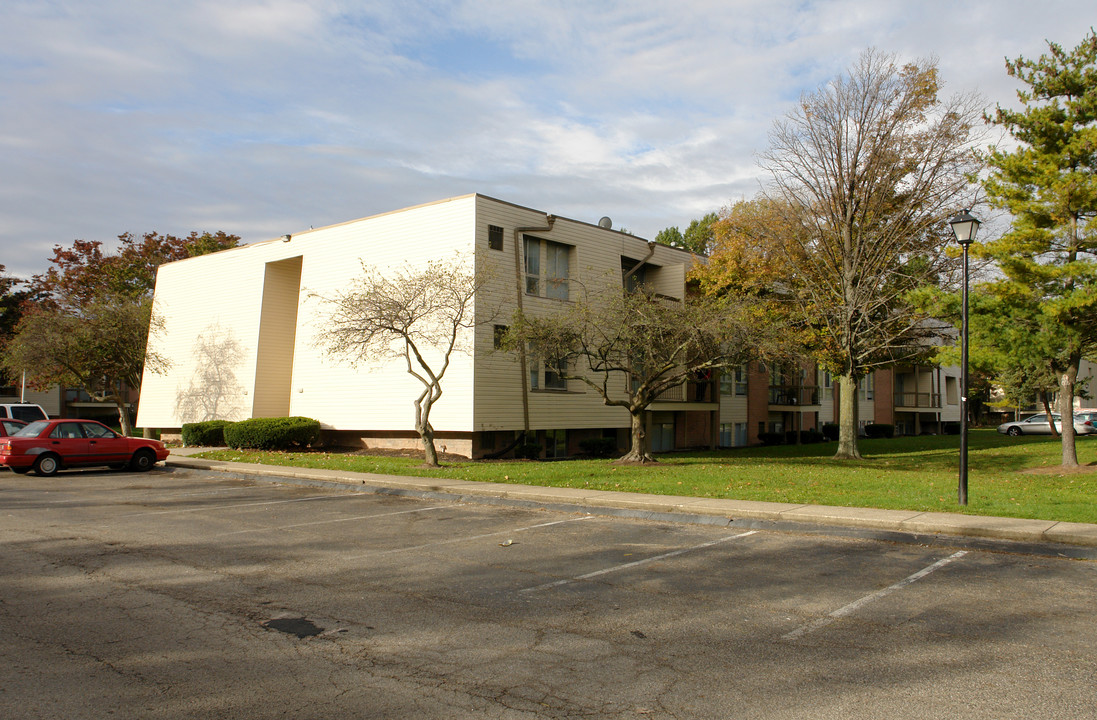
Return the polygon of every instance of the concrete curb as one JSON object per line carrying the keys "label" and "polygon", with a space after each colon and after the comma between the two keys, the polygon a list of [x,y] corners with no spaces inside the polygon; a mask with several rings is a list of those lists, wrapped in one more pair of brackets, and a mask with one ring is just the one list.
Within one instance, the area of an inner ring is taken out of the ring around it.
{"label": "concrete curb", "polygon": [[509,504],[565,507],[614,514],[628,513],[633,516],[658,516],[664,519],[707,519],[735,525],[768,524],[777,529],[807,529],[838,528],[920,536],[946,535],[960,538],[1097,548],[1097,524],[1089,524],[943,513],[696,498],[635,493],[476,482],[469,481],[237,463],[187,457],[174,452],[165,463],[174,466],[223,472],[277,481],[345,487],[374,492],[505,501]]}

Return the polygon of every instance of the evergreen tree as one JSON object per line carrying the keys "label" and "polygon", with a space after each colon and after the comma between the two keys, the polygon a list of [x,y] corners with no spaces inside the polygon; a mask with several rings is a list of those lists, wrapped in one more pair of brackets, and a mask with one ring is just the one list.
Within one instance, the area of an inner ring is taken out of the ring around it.
{"label": "evergreen tree", "polygon": [[984,183],[991,204],[1009,211],[1014,218],[1009,232],[977,249],[978,254],[996,260],[1004,277],[980,289],[1015,306],[1018,316],[1037,319],[1043,330],[1045,362],[1058,379],[1059,411],[1062,416],[1062,465],[1078,465],[1072,422],[1074,391],[1081,359],[1097,349],[1097,223],[1097,123],[1097,33],[1092,31],[1069,53],[1056,43],[1048,43],[1050,52],[1033,61],[1022,57],[1005,63],[1008,73],[1028,86],[1017,94],[1024,109],[1012,110],[999,107],[986,120],[1007,130],[1020,143],[1014,150],[993,149],[987,159],[992,172]]}

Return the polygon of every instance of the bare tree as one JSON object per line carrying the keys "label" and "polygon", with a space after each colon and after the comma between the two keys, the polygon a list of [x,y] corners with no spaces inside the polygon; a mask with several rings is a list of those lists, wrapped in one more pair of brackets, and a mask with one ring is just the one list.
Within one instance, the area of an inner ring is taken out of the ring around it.
{"label": "bare tree", "polygon": [[442,381],[454,353],[466,351],[467,332],[476,324],[473,302],[476,292],[482,285],[481,277],[459,258],[455,261],[433,261],[422,267],[405,266],[385,273],[363,264],[363,274],[347,289],[330,298],[322,298],[332,309],[327,325],[318,336],[330,355],[346,358],[353,363],[399,359],[405,360],[407,372],[422,384],[423,390],[415,400],[415,429],[420,436],[427,466],[437,467],[439,463],[429,416],[432,408],[442,395]]}
{"label": "bare tree", "polygon": [[845,75],[802,97],[797,107],[775,125],[761,163],[773,178],[769,196],[786,216],[782,223],[797,228],[782,243],[784,288],[817,330],[814,350],[820,362],[840,376],[840,438],[836,458],[857,458],[857,383],[875,368],[906,360],[926,350],[921,335],[925,318],[907,298],[912,289],[939,282],[950,270],[945,246],[950,237],[945,219],[970,203],[973,196],[969,178],[978,166],[973,147],[973,129],[980,118],[979,101],[970,94],[941,101],[935,60],[898,66],[893,57],[868,49]]}
{"label": "bare tree", "polygon": [[627,409],[631,420],[631,447],[621,461],[653,462],[644,421],[644,410],[664,392],[719,370],[771,353],[780,345],[781,327],[757,303],[691,296],[682,301],[661,297],[641,285],[636,291],[624,293],[618,288],[579,301],[557,314],[543,317],[521,316],[508,332],[508,344],[526,343],[530,353],[560,378],[581,381],[600,395],[605,405]]}

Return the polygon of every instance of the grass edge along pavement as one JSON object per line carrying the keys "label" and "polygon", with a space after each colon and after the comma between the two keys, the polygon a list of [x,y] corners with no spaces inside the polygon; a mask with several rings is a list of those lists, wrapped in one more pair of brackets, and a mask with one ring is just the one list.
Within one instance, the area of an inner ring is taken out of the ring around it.
{"label": "grass edge along pavement", "polygon": [[1058,467],[1062,450],[1058,439],[1049,437],[1008,438],[986,429],[972,430],[969,440],[969,505],[963,508],[956,503],[958,436],[928,436],[860,441],[864,461],[833,461],[833,443],[794,446],[756,447],[719,451],[664,454],[655,465],[619,465],[610,460],[520,461],[454,461],[438,469],[423,468],[419,459],[332,451],[266,452],[227,450],[196,453],[192,457],[224,461],[396,475],[676,496],[947,513],[1081,523],[1097,523],[1097,437],[1079,437],[1078,451],[1081,469],[1069,473]]}

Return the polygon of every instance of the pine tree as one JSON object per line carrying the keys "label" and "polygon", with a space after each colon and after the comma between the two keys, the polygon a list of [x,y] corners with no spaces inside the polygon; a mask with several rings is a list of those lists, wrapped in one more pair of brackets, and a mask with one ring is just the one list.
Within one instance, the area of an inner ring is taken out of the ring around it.
{"label": "pine tree", "polygon": [[1008,130],[1020,145],[1011,150],[992,149],[987,158],[991,171],[984,185],[992,205],[1009,211],[1014,219],[1008,233],[978,249],[977,253],[997,261],[1004,278],[981,289],[1022,308],[1024,316],[1036,316],[1049,328],[1045,360],[1058,379],[1060,412],[1062,419],[1062,465],[1078,465],[1072,422],[1074,391],[1081,359],[1097,350],[1097,223],[1097,122],[1097,34],[1094,29],[1070,52],[1049,41],[1049,52],[1034,61],[1021,57],[1005,63],[1008,73],[1029,87],[1017,92],[1023,110],[997,109],[986,120]]}

